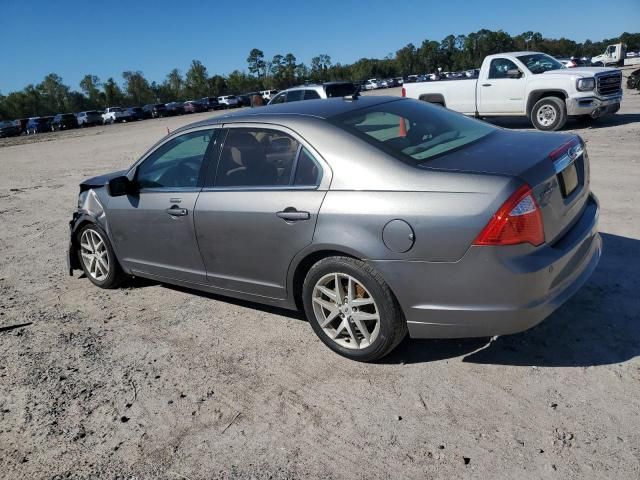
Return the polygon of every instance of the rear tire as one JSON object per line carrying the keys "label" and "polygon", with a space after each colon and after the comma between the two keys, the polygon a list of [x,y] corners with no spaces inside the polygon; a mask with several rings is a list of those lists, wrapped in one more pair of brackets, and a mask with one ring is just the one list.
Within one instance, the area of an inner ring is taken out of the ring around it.
{"label": "rear tire", "polygon": [[87,224],[81,228],[77,234],[77,253],[80,264],[87,278],[95,285],[101,288],[108,289],[112,289],[118,287],[126,277],[119,264],[109,239],[105,231],[98,224]]}
{"label": "rear tire", "polygon": [[567,116],[566,105],[564,101],[556,97],[545,97],[536,102],[531,112],[531,122],[536,129],[544,131],[556,131],[561,129],[565,124],[567,120]]}
{"label": "rear tire", "polygon": [[348,257],[329,257],[319,261],[309,270],[304,281],[302,296],[306,315],[314,331],[323,343],[335,352],[350,359],[365,362],[377,360],[388,354],[403,340],[407,333],[407,325],[397,300],[380,274],[364,262]]}

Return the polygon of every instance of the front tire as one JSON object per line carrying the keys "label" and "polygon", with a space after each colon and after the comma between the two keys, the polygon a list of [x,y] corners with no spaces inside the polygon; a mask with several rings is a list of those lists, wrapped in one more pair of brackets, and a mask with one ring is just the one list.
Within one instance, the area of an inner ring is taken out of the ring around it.
{"label": "front tire", "polygon": [[565,124],[567,120],[567,116],[566,105],[564,101],[556,97],[547,97],[539,100],[534,106],[531,113],[531,120],[534,127],[539,130],[546,131],[556,131],[561,129]]}
{"label": "front tire", "polygon": [[108,289],[116,288],[124,279],[125,275],[118,262],[111,244],[106,233],[101,227],[96,224],[88,224],[81,228],[77,235],[77,252],[80,264],[87,278],[95,285],[101,288]]}
{"label": "front tire", "polygon": [[303,286],[303,302],[306,315],[314,331],[323,343],[337,353],[353,360],[366,362],[380,359],[391,352],[406,336],[407,326],[399,305],[390,289],[380,274],[364,262],[348,257],[328,257],[316,263],[307,273]]}

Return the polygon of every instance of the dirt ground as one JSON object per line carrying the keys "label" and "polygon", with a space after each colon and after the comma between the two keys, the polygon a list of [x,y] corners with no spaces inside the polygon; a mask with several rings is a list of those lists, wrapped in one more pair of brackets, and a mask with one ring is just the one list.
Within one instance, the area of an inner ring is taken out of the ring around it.
{"label": "dirt ground", "polygon": [[[300,314],[139,281],[115,291],[98,290],[87,280],[68,276],[65,263],[69,221],[76,203],[78,184],[83,178],[127,167],[168,129],[203,118],[204,114],[0,141],[0,299],[0,477],[4,479],[287,479],[490,478],[497,479],[640,478],[640,190],[640,93],[627,91],[620,114],[589,125],[568,124],[587,141],[592,165],[592,187],[602,203],[600,227],[604,240],[604,256],[592,279],[574,298],[538,327],[524,333],[495,340],[405,341],[391,356],[376,364],[360,364],[341,358],[324,347]],[[524,121],[498,121],[505,127],[529,128]]]}

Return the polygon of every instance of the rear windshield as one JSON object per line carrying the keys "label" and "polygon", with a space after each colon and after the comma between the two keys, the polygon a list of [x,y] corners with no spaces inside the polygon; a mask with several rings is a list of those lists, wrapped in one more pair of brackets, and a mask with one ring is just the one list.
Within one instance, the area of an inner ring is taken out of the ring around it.
{"label": "rear windshield", "polygon": [[534,74],[539,74],[548,71],[566,68],[560,62],[548,55],[544,54],[529,54],[516,57]]}
{"label": "rear windshield", "polygon": [[325,86],[325,90],[327,97],[340,97],[352,95],[356,92],[356,88],[354,84],[348,83],[341,84],[329,85]]}
{"label": "rear windshield", "polygon": [[63,114],[61,117],[64,119],[75,119],[75,115],[73,114]]}
{"label": "rear windshield", "polygon": [[397,100],[350,112],[331,118],[332,123],[357,136],[378,148],[409,164],[417,166],[435,157],[463,147],[479,140],[496,131],[496,127],[464,116],[425,102],[414,100]]}

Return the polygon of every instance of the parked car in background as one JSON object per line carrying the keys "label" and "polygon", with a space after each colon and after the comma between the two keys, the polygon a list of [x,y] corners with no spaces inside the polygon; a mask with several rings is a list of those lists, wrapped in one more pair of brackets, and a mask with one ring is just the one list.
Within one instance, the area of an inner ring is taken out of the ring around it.
{"label": "parked car in background", "polygon": [[20,133],[26,133],[26,127],[29,119],[27,118],[24,118],[16,120],[18,126],[20,130]]}
{"label": "parked car in background", "polygon": [[464,72],[464,76],[468,78],[476,78],[479,74],[479,69],[469,69],[471,70],[467,70]]}
{"label": "parked car in background", "polygon": [[50,124],[51,131],[58,131],[63,130],[74,129],[78,127],[77,117],[72,113],[67,113],[65,114],[58,114],[54,116]]}
{"label": "parked car in background", "polygon": [[131,119],[131,117],[129,113],[125,111],[125,109],[118,107],[108,107],[102,115],[104,125],[105,124],[112,124],[118,122],[125,122]]}
{"label": "parked car in background", "polygon": [[367,90],[373,90],[381,88],[381,85],[379,80],[374,78],[373,79],[369,79],[365,81],[364,85],[364,89]]}
{"label": "parked car in background", "polygon": [[225,109],[232,108],[236,108],[240,106],[237,98],[233,95],[228,95],[224,96],[219,96],[218,99],[219,104]]}
{"label": "parked car in background", "polygon": [[269,103],[269,105],[281,103],[285,103],[303,100],[325,99],[329,98],[349,96],[358,93],[358,86],[351,82],[327,82],[322,84],[312,84],[293,87],[278,93]]}
{"label": "parked car in background", "polygon": [[28,119],[26,129],[26,133],[29,134],[43,133],[51,130],[50,123],[53,117],[32,117]]}
{"label": "parked car in background", "polygon": [[200,99],[200,102],[204,105],[206,109],[210,111],[217,110],[223,108],[218,101],[217,97],[204,97]]}
{"label": "parked car in background", "polygon": [[404,84],[404,78],[402,77],[397,77],[394,79],[398,87]]}
{"label": "parked car in background", "polygon": [[184,107],[184,103],[182,102],[172,102],[165,104],[165,105],[168,116],[183,115],[185,112]]}
{"label": "parked car in background", "polygon": [[165,104],[148,104],[143,106],[143,110],[152,118],[158,118],[168,116],[168,113]]}
{"label": "parked car in background", "polygon": [[576,59],[572,58],[557,58],[557,60],[561,63],[567,68],[574,68],[578,67],[578,63]]}
{"label": "parked car in background", "polygon": [[251,105],[251,96],[248,94],[238,94],[240,95],[236,95],[236,97],[238,101],[238,107],[250,107]]}
{"label": "parked car in background", "polygon": [[453,110],[470,115],[487,116],[519,116],[529,118],[535,128],[542,130],[560,130],[569,117],[595,118],[616,113],[619,109],[622,98],[622,78],[620,70],[608,68],[584,67],[567,69],[554,58],[543,53],[525,51],[490,55],[484,59],[478,78],[461,80],[407,85],[403,88],[403,96],[439,104]]}
{"label": "parked car in background", "polygon": [[18,121],[0,121],[0,138],[7,137],[19,136],[21,133],[20,126]]}
{"label": "parked car in background", "polygon": [[199,101],[193,100],[188,101],[184,102],[183,106],[184,110],[184,113],[188,114],[193,113],[197,113],[206,112],[207,108]]}
{"label": "parked car in background", "polygon": [[103,120],[102,115],[99,111],[95,110],[86,111],[80,112],[76,115],[77,121],[79,127],[83,127],[99,125],[103,124]]}
{"label": "parked car in background", "polygon": [[129,116],[129,120],[132,121],[144,120],[145,118],[145,112],[143,108],[141,107],[128,107],[126,108],[125,109],[125,113]]}
{"label": "parked car in background", "polygon": [[[360,96],[357,100],[338,98],[276,105],[203,120],[170,133],[129,168],[83,181],[71,222],[68,264],[71,271],[79,268],[96,287],[113,288],[132,275],[288,309],[303,309],[311,327],[323,343],[337,353],[356,361],[373,361],[391,352],[408,333],[412,338],[487,337],[517,333],[540,323],[579,290],[595,269],[603,250],[597,226],[600,205],[590,189],[590,171],[585,143],[577,135],[505,130],[424,102],[393,97]],[[286,324],[262,324],[263,328],[286,330]]]}
{"label": "parked car in background", "polygon": [[627,87],[630,89],[635,89],[640,88],[640,69],[638,69],[631,72],[631,73],[627,79]]}
{"label": "parked car in background", "polygon": [[259,92],[267,103],[269,101],[278,93],[278,90],[272,89],[268,90],[264,90]]}

